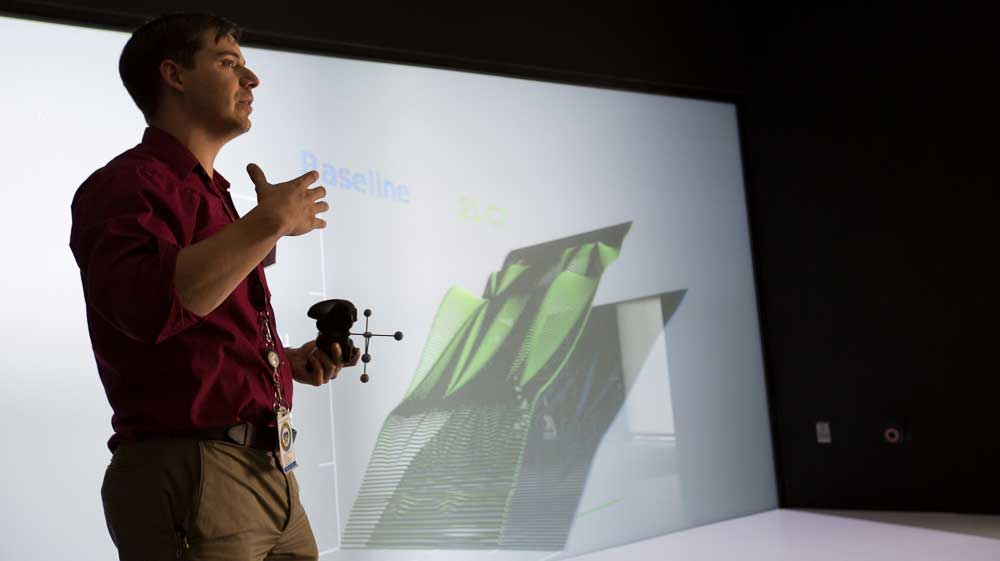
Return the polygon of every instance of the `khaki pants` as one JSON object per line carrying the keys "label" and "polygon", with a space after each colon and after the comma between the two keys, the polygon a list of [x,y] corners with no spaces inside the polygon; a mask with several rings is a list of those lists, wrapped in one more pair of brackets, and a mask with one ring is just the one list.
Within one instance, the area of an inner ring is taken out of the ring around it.
{"label": "khaki pants", "polygon": [[107,469],[102,488],[102,498],[109,531],[123,561],[149,561],[172,560],[207,561],[318,560],[318,552],[310,524],[299,500],[299,488],[293,473],[283,474],[275,454],[219,441],[176,438],[165,438],[122,444],[117,448]]}

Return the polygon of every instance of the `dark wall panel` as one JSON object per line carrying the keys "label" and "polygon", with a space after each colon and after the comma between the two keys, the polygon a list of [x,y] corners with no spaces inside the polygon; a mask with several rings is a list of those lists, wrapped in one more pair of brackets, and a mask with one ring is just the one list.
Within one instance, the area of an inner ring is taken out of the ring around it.
{"label": "dark wall panel", "polygon": [[[769,373],[775,394],[772,406],[781,460],[783,498],[787,506],[1000,512],[1000,492],[990,480],[1000,469],[1000,445],[992,435],[999,386],[994,352],[996,331],[994,256],[996,252],[996,87],[985,79],[995,55],[984,15],[883,5],[877,8],[774,13],[755,53],[753,92],[745,107],[746,151],[751,165],[750,184]],[[833,443],[818,444],[815,422],[831,421]],[[902,444],[885,443],[882,431],[892,424],[905,430]]]}
{"label": "dark wall panel", "polygon": [[69,2],[12,1],[0,5],[1,9],[131,30],[146,19],[168,11],[207,10],[232,19],[247,29],[245,44],[279,45],[365,57],[412,61],[589,82],[611,81],[641,89],[669,87],[680,92],[715,95],[740,93],[749,75],[746,59],[745,9],[735,2],[626,2],[614,6],[565,1],[485,3],[446,1],[412,3],[379,1],[351,2],[340,0],[279,7],[274,4],[214,0],[207,2],[130,2],[122,0],[96,0]]}

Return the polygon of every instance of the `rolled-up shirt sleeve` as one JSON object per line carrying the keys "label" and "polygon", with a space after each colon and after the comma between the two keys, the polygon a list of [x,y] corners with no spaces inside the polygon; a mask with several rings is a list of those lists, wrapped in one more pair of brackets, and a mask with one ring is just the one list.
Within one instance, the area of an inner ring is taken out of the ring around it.
{"label": "rolled-up shirt sleeve", "polygon": [[141,342],[158,343],[202,321],[201,317],[183,307],[174,280],[178,252],[192,242],[195,218],[199,208],[199,196],[190,189],[179,188],[149,175],[139,167],[91,178],[91,184],[80,190],[72,205],[72,227],[70,245],[80,269],[86,301],[101,317],[126,336]]}

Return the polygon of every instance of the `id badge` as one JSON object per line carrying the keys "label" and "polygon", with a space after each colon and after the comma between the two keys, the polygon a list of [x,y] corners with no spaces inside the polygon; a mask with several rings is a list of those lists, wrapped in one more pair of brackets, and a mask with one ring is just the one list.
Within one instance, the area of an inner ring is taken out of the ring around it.
{"label": "id badge", "polygon": [[297,467],[294,450],[294,438],[290,411],[279,412],[277,417],[279,460],[284,472],[288,473]]}

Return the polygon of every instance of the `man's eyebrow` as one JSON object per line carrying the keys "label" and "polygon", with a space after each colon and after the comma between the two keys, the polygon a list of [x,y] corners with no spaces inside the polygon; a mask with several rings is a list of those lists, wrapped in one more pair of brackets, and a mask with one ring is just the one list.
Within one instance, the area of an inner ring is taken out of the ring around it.
{"label": "man's eyebrow", "polygon": [[216,59],[226,56],[232,56],[238,59],[241,65],[245,66],[245,59],[238,53],[234,51],[227,50],[223,50],[217,52],[215,56]]}

